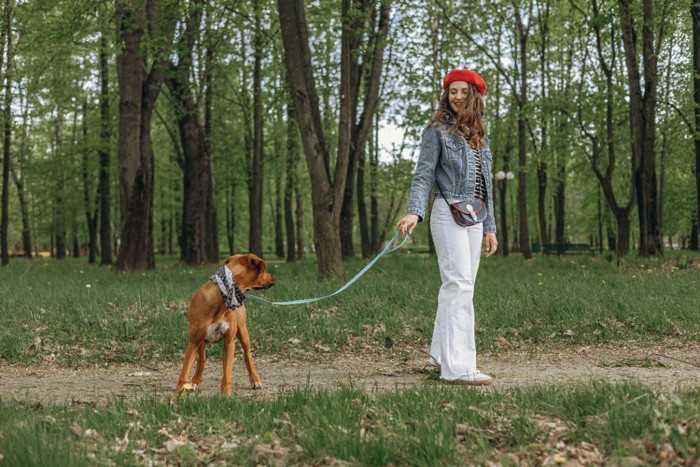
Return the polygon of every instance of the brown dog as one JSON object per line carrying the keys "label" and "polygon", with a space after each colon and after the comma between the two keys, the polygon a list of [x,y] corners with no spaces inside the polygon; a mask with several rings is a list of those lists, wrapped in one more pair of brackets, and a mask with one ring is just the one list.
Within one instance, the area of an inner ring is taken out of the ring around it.
{"label": "brown dog", "polygon": [[[235,345],[234,339],[238,336],[251,383],[256,390],[262,388],[262,384],[254,366],[250,349],[250,341],[246,323],[246,310],[243,304],[234,309],[228,308],[218,284],[210,280],[195,293],[191,299],[188,311],[189,329],[189,342],[186,351],[182,369],[172,399],[176,398],[179,392],[187,385],[190,373],[196,356],[198,357],[197,367],[191,383],[193,389],[200,385],[205,362],[205,345],[224,340],[223,361],[223,376],[221,384],[221,392],[229,397],[231,393],[232,373]],[[229,269],[241,291],[265,289],[274,285],[274,277],[266,271],[266,263],[254,254],[231,256],[224,261],[224,266]]]}

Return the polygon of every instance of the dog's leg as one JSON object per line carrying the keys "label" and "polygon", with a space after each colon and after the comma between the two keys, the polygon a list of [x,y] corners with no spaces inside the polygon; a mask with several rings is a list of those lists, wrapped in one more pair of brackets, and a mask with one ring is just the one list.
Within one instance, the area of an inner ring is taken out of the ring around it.
{"label": "dog's leg", "polygon": [[202,341],[199,345],[197,349],[197,363],[195,371],[192,381],[193,389],[197,389],[197,387],[201,384],[203,372],[206,360],[206,356],[205,352],[206,342]]}
{"label": "dog's leg", "polygon": [[250,341],[245,319],[245,317],[239,320],[238,331],[237,336],[240,341],[246,366],[253,389],[262,389],[262,384],[259,376],[256,371],[253,361],[250,349]]}
{"label": "dog's leg", "polygon": [[233,364],[235,351],[234,333],[229,329],[226,333],[224,338],[223,363],[223,375],[221,385],[221,393],[229,397],[231,395],[232,377]]}
{"label": "dog's leg", "polygon": [[190,373],[192,369],[194,363],[195,353],[197,350],[198,345],[190,339],[186,350],[182,368],[175,391],[171,397],[171,400],[174,400],[184,385],[188,383]]}

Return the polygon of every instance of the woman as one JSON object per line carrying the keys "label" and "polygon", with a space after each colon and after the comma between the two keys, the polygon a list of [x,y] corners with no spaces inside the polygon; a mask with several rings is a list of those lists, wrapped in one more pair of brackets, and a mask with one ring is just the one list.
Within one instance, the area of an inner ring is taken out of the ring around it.
{"label": "woman", "polygon": [[[483,101],[486,85],[483,79],[474,71],[457,69],[448,73],[443,82],[444,89],[438,109],[423,132],[421,150],[410,193],[407,215],[398,222],[396,228],[411,233],[418,222],[423,220],[430,189],[435,184],[435,195],[431,213],[430,226],[435,245],[442,282],[438,297],[438,305],[430,353],[430,364],[440,367],[440,376],[443,381],[459,384],[480,385],[491,384],[491,378],[477,370],[474,324],[473,294],[483,240],[488,257],[497,251],[496,227],[493,212],[493,194],[491,168],[491,154],[482,121]],[[461,228],[453,220],[448,203],[479,197],[486,206],[487,214],[484,222]]]}

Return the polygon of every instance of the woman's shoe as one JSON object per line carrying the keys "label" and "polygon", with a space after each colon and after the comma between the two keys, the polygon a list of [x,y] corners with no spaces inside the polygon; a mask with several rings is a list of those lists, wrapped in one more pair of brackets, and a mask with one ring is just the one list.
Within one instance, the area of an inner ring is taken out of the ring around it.
{"label": "woman's shoe", "polygon": [[467,385],[487,385],[492,383],[492,379],[489,375],[484,374],[477,370],[476,372],[471,374],[467,376],[463,376],[457,379],[453,380],[447,380],[443,379],[442,381],[448,384]]}

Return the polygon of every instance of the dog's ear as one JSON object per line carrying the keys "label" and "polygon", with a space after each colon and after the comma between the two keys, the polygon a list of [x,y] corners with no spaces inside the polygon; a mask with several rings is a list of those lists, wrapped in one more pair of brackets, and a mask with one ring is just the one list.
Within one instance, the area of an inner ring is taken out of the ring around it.
{"label": "dog's ear", "polygon": [[265,264],[264,260],[253,254],[249,254],[248,257],[248,263],[251,269],[254,269],[260,272],[265,272],[266,268],[266,264]]}

